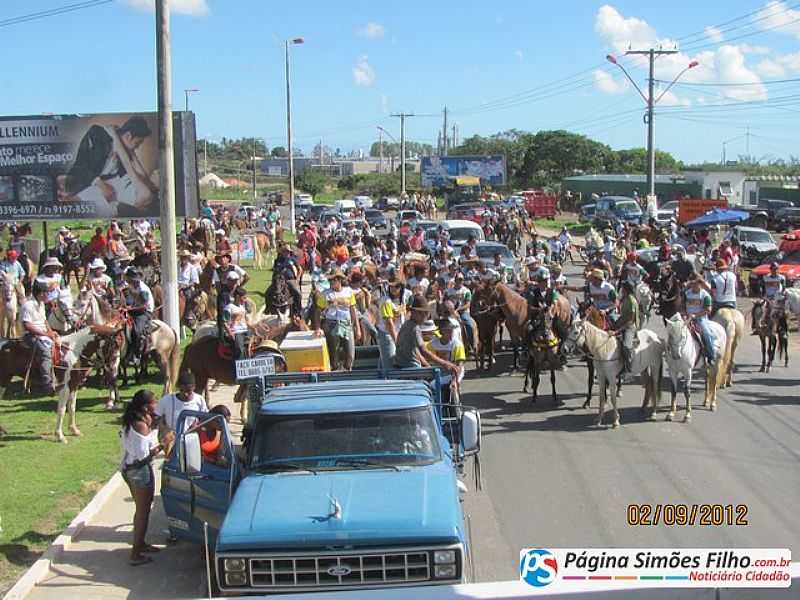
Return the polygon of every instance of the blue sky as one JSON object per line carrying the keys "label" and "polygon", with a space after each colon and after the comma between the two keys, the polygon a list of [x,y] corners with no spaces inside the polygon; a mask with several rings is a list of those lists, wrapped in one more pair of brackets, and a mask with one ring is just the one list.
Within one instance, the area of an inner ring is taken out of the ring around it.
{"label": "blue sky", "polygon": [[[302,35],[307,43],[292,48],[295,143],[308,152],[321,136],[326,145],[346,150],[370,147],[379,124],[399,137],[399,122],[388,114],[400,110],[426,115],[407,121],[407,138],[435,144],[443,106],[448,105],[462,137],[513,128],[533,130],[565,127],[619,148],[645,145],[645,132],[640,111],[643,101],[618,69],[603,59],[609,51],[620,55],[629,46],[678,43],[683,53],[659,60],[656,77],[669,81],[693,59],[701,62],[662,98],[656,129],[656,144],[686,161],[718,160],[725,140],[729,158],[749,150],[757,159],[800,156],[795,134],[800,128],[800,9],[793,3],[754,1],[593,2],[578,0],[568,2],[404,1],[281,2],[262,0],[173,0],[172,53],[174,108],[183,109],[185,88],[199,88],[189,102],[197,114],[199,134],[213,139],[251,135],[266,138],[268,146],[285,145],[285,87],[282,39]],[[7,59],[0,75],[0,115],[146,111],[156,109],[153,0],[117,0],[92,8],[0,28],[0,47]],[[77,0],[4,0],[0,5],[0,25],[3,20],[72,3]],[[637,84],[645,86],[646,68],[629,57],[623,60]]]}

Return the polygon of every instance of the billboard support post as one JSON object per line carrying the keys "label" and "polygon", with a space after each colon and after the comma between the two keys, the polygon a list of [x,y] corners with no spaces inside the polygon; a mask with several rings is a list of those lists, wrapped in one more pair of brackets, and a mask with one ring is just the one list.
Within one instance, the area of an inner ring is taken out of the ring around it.
{"label": "billboard support post", "polygon": [[160,173],[160,209],[162,286],[164,294],[164,304],[162,313],[165,321],[175,332],[180,341],[180,326],[177,281],[177,262],[175,200],[175,183],[171,86],[170,25],[169,0],[156,0],[157,89],[158,101]]}

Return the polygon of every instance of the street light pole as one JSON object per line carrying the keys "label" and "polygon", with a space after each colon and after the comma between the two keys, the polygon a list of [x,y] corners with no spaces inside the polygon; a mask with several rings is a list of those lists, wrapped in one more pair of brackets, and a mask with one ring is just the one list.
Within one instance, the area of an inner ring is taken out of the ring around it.
{"label": "street light pole", "polygon": [[184,89],[185,95],[185,111],[188,112],[189,110],[189,94],[192,93],[198,92],[201,90],[197,89]]}
{"label": "street light pole", "polygon": [[295,199],[293,154],[292,141],[291,102],[290,79],[290,71],[289,44],[300,44],[304,43],[304,38],[285,39],[285,60],[286,82],[287,120],[287,140],[288,162],[289,193],[290,213],[290,230],[292,234],[296,233],[295,222]]}
{"label": "street light pole", "polygon": [[405,118],[416,116],[412,113],[400,113],[391,115],[391,116],[400,118],[401,124],[400,152],[401,154],[401,195],[406,193],[406,171],[405,167],[406,163],[405,142]]}
{"label": "street light pole", "polygon": [[[381,126],[377,126],[379,133],[383,133],[387,135],[396,145],[398,143],[395,137]],[[394,156],[393,151],[390,155],[390,172],[394,173]],[[383,160],[383,148],[381,142],[381,163]]]}
{"label": "street light pole", "polygon": [[177,280],[177,263],[174,166],[171,84],[170,19],[169,0],[156,0],[157,89],[159,125],[160,183],[160,209],[162,286],[164,295],[163,313],[166,322],[180,340],[180,325]]}
{"label": "street light pole", "polygon": [[627,78],[643,98],[647,106],[645,119],[648,126],[647,139],[647,159],[648,163],[647,174],[647,187],[649,196],[655,196],[655,159],[654,136],[654,107],[685,72],[699,65],[698,61],[693,61],[676,76],[657,98],[654,97],[654,65],[656,56],[678,53],[677,49],[670,50],[652,49],[636,51],[630,50],[625,55],[648,55],[649,62],[648,94],[645,95],[623,66],[617,61],[616,57],[610,54],[606,56],[607,60],[621,69]]}

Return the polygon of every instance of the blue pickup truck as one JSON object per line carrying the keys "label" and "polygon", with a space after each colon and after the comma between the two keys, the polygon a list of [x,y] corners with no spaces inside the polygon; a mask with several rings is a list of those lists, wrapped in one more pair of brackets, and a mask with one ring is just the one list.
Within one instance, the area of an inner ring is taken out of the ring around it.
{"label": "blue pickup truck", "polygon": [[[461,507],[460,493],[466,489],[457,476],[467,457],[480,451],[480,417],[476,410],[457,405],[440,405],[437,369],[419,369],[388,372],[272,375],[251,388],[254,404],[243,448],[237,449],[223,420],[214,415],[184,411],[179,422],[176,449],[163,467],[161,492],[171,531],[177,537],[207,544],[217,587],[221,593],[267,593],[376,588],[460,583],[468,579],[470,552],[468,525]],[[195,419],[222,431],[222,444],[212,461],[202,449]]]}

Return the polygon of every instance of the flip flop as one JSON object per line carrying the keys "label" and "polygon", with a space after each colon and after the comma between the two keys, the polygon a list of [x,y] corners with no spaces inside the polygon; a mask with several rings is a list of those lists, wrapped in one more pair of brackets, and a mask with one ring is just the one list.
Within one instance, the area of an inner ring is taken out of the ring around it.
{"label": "flip flop", "polygon": [[138,566],[153,562],[152,558],[148,556],[141,556],[134,559],[129,560],[131,566]]}

